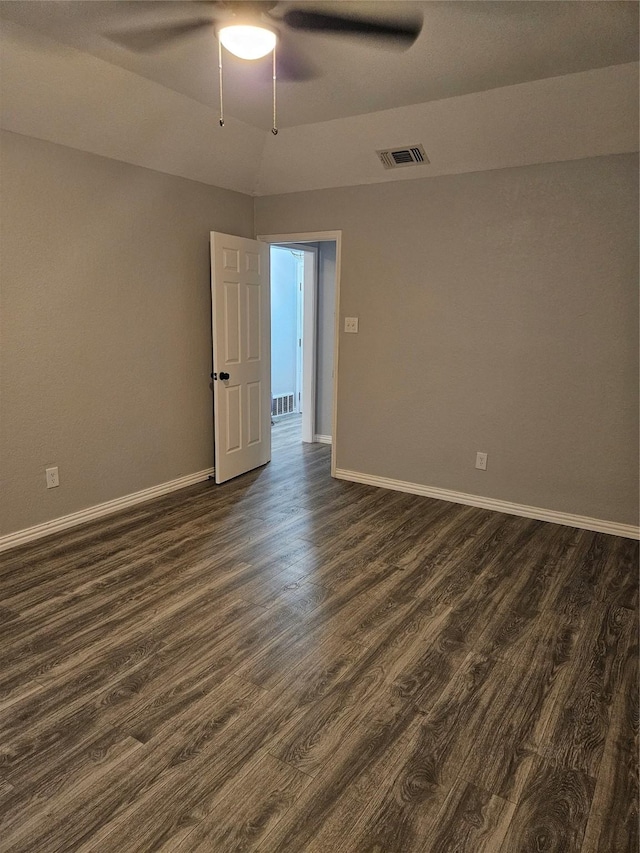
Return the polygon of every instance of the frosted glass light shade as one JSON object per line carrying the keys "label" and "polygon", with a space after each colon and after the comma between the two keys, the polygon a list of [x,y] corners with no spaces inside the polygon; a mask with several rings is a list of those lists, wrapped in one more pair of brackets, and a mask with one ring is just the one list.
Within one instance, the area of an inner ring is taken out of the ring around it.
{"label": "frosted glass light shade", "polygon": [[218,29],[218,37],[225,48],[236,56],[243,59],[252,60],[264,57],[273,50],[276,44],[276,33],[264,27],[241,25],[229,25]]}

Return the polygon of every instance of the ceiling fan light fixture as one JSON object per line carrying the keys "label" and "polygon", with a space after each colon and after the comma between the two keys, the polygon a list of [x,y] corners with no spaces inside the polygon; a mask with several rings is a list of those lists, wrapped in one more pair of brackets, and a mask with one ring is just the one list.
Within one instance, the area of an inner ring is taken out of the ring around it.
{"label": "ceiling fan light fixture", "polygon": [[232,24],[218,29],[218,37],[222,45],[230,52],[241,59],[254,60],[264,57],[275,48],[277,40],[276,32],[265,26]]}

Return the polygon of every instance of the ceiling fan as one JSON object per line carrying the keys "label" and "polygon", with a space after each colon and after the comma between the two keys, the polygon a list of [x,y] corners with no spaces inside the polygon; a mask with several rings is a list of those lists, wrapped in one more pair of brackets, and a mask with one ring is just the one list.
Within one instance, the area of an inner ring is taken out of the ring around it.
{"label": "ceiling fan", "polygon": [[175,2],[164,1],[159,3],[142,3],[146,10],[179,11],[181,16],[167,22],[109,32],[107,37],[121,46],[137,52],[157,50],[207,28],[211,29],[218,40],[218,56],[220,95],[220,126],[224,125],[222,81],[222,46],[240,59],[255,60],[273,53],[273,135],[277,134],[276,109],[276,81],[278,74],[292,81],[306,80],[316,76],[315,68],[297,49],[291,31],[295,31],[365,38],[369,43],[404,49],[412,45],[422,29],[422,16],[414,14],[410,17],[396,18],[355,15],[338,11],[339,3],[334,3],[335,11],[328,6],[311,8],[265,0],[182,0]]}
{"label": "ceiling fan", "polygon": [[[176,18],[170,22],[107,33],[109,38],[122,46],[135,51],[147,51],[161,48],[201,30],[211,27],[225,47],[241,59],[256,59],[269,53],[277,43],[284,41],[289,48],[288,30],[361,37],[375,43],[401,48],[410,47],[422,29],[422,18],[418,15],[391,18],[338,12],[337,8],[343,3],[334,3],[336,10],[326,11],[322,7],[311,8],[266,0],[180,0],[173,2],[163,2],[141,4],[146,10],[181,11],[185,19]],[[291,64],[290,78],[295,79],[295,64]],[[258,32],[245,33],[245,38],[237,31],[251,29]],[[258,40],[250,42],[252,34]],[[368,4],[369,8],[374,8],[376,4]]]}
{"label": "ceiling fan", "polygon": [[[161,48],[176,40],[208,27],[214,27],[216,35],[229,27],[250,26],[270,32],[279,40],[286,36],[286,30],[302,30],[310,32],[361,37],[394,47],[408,47],[416,40],[422,28],[422,16],[417,14],[391,19],[377,15],[358,15],[336,11],[345,3],[334,2],[332,11],[325,11],[326,7],[308,8],[308,4],[300,5],[262,0],[179,0],[172,2],[142,3],[147,10],[155,8],[164,12],[180,9],[185,18],[107,34],[112,40],[131,50],[143,51]],[[376,3],[369,3],[369,9],[375,8]]]}

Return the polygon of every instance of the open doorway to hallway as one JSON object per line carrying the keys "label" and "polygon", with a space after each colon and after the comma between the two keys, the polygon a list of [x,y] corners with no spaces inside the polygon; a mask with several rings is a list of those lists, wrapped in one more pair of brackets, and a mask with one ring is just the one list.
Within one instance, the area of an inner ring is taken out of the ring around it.
{"label": "open doorway to hallway", "polygon": [[301,439],[302,424],[303,358],[304,318],[304,253],[298,248],[281,246],[270,246],[271,301],[271,408],[272,424],[275,429],[286,418],[290,428],[293,423],[298,424]]}
{"label": "open doorway to hallway", "polygon": [[289,438],[295,433],[297,441],[332,443],[333,421],[336,282],[336,241],[275,244],[270,246],[271,276],[271,295],[272,435],[274,443],[285,427]]}

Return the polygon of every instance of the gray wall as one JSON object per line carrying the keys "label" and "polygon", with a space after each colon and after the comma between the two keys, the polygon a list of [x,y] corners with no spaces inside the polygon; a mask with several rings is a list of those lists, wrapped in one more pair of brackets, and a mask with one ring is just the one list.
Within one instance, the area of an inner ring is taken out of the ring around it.
{"label": "gray wall", "polygon": [[[255,200],[251,198],[14,134],[2,132],[0,282],[0,535],[212,466],[211,370],[208,231],[219,230],[242,235],[343,229],[341,315],[360,316],[360,334],[341,336],[337,462],[341,468],[626,523],[637,523],[638,431],[638,211],[636,155],[627,155],[390,184],[285,195]],[[61,487],[45,490],[44,467],[59,465]],[[330,434],[331,424],[319,395],[317,433]],[[490,454],[486,473],[473,468],[477,449]],[[328,371],[327,353],[320,356],[319,371]]]}
{"label": "gray wall", "polygon": [[[2,133],[1,333],[0,496],[0,534],[17,530],[210,467],[213,463],[209,265],[209,230],[254,236],[252,198],[11,133]],[[60,488],[46,491],[44,469],[50,465],[60,466]]]}
{"label": "gray wall", "polygon": [[[258,198],[255,205],[257,234],[342,229],[341,316],[360,316],[360,334],[341,335],[338,385],[337,464],[339,468],[630,524],[638,523],[638,178],[635,154],[385,184]],[[487,472],[474,469],[476,450],[489,453]]]}

